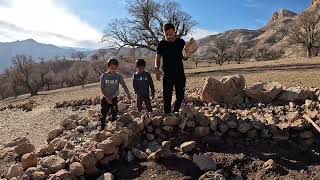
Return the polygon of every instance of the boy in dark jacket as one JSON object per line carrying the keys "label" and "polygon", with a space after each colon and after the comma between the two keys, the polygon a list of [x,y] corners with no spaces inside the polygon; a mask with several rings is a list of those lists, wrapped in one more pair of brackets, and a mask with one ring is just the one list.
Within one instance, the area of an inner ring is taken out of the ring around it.
{"label": "boy in dark jacket", "polygon": [[135,92],[137,96],[137,107],[139,112],[143,111],[142,110],[142,106],[143,102],[144,102],[148,111],[148,112],[152,112],[152,109],[150,97],[150,90],[151,88],[151,93],[152,99],[154,98],[155,90],[152,78],[150,74],[151,73],[146,72],[145,70],[146,64],[145,60],[141,59],[138,59],[136,62],[137,71],[133,76],[133,87]]}
{"label": "boy in dark jacket", "polygon": [[102,113],[101,122],[101,129],[104,129],[105,127],[107,113],[111,110],[112,116],[112,121],[115,121],[118,113],[118,105],[119,87],[120,83],[123,88],[129,100],[131,99],[131,97],[128,89],[122,76],[122,75],[117,72],[118,68],[118,61],[115,59],[109,59],[107,63],[108,68],[107,72],[102,74],[100,78],[101,90],[102,95],[103,93],[103,98],[101,102],[101,115]]}

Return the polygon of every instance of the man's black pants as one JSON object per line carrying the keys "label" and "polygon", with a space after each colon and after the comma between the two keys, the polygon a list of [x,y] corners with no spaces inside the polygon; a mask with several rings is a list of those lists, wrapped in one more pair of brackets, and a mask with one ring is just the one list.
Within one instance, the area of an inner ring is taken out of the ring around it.
{"label": "man's black pants", "polygon": [[[185,87],[186,79],[183,75],[183,77],[172,77],[164,76],[163,81],[163,94],[164,106],[164,110],[165,114],[168,114],[174,112],[179,112],[179,110],[183,101],[185,92]],[[171,104],[173,91],[173,87],[175,87],[176,95],[176,99],[173,112],[172,109]]]}
{"label": "man's black pants", "polygon": [[104,128],[105,126],[107,114],[108,114],[111,109],[112,118],[112,121],[115,121],[118,113],[118,101],[117,97],[113,98],[112,99],[112,104],[109,104],[104,96],[101,101],[101,115],[102,113],[101,122],[101,127]]}
{"label": "man's black pants", "polygon": [[142,106],[143,102],[144,102],[148,111],[148,112],[152,112],[152,108],[151,101],[149,96],[137,96],[137,107],[139,112],[143,111],[142,110]]}

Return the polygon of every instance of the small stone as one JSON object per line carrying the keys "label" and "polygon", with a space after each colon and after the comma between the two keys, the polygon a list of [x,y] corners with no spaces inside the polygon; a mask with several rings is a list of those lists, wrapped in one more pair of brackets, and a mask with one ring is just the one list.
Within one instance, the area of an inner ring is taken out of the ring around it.
{"label": "small stone", "polygon": [[97,178],[97,180],[114,180],[114,176],[110,173],[104,173],[104,174]]}
{"label": "small stone", "polygon": [[130,151],[128,151],[126,156],[126,160],[127,162],[131,162],[135,159],[133,153]]}
{"label": "small stone", "polygon": [[64,168],[65,166],[65,160],[55,155],[52,155],[48,157],[44,157],[44,158],[40,160],[40,165],[45,168],[47,168],[53,172],[54,173]]}
{"label": "small stone", "polygon": [[237,126],[237,122],[233,121],[229,121],[225,124],[229,127],[227,128],[233,129],[237,128],[238,124]]}
{"label": "small stone", "polygon": [[312,105],[312,101],[308,99],[306,99],[305,102],[305,107],[309,109],[310,109]]}
{"label": "small stone", "polygon": [[304,131],[299,134],[301,138],[306,139],[312,138],[314,135],[312,131]]}
{"label": "small stone", "polygon": [[84,168],[82,164],[78,162],[73,162],[75,163],[70,164],[69,168],[71,173],[75,175],[76,176],[80,176],[84,175]]}
{"label": "small stone", "polygon": [[62,129],[61,128],[58,128],[50,130],[48,134],[47,141],[48,143],[54,139],[58,137],[62,134]]}
{"label": "small stone", "polygon": [[154,135],[149,133],[147,133],[146,136],[147,140],[152,141],[155,139]]}
{"label": "small stone", "polygon": [[200,137],[207,136],[210,132],[210,128],[208,127],[203,127],[199,126],[195,128],[194,133],[195,135]]}
{"label": "small stone", "polygon": [[148,125],[147,128],[147,132],[152,133],[153,131],[153,127],[150,125]]}
{"label": "small stone", "polygon": [[167,132],[173,132],[174,128],[171,126],[163,126],[162,129]]}
{"label": "small stone", "polygon": [[180,145],[180,147],[181,151],[187,153],[185,152],[190,152],[191,151],[195,148],[196,142],[194,141],[187,141],[189,142],[185,142]]}
{"label": "small stone", "polygon": [[277,167],[276,166],[275,162],[271,159],[270,159],[264,163],[262,168],[266,170],[273,170]]}
{"label": "small stone", "polygon": [[78,121],[78,123],[79,125],[84,127],[88,125],[89,121],[90,120],[86,117],[84,117]]}
{"label": "small stone", "polygon": [[164,118],[162,124],[165,126],[176,126],[180,124],[180,119],[178,117],[174,116],[168,116]]}
{"label": "small stone", "polygon": [[213,171],[209,171],[207,172],[201,176],[200,177],[198,180],[226,180],[226,179],[222,173],[221,172]]}
{"label": "small stone", "polygon": [[80,162],[84,167],[84,168],[89,169],[93,167],[95,167],[95,166],[97,162],[97,160],[94,154],[92,153],[82,153],[79,158]]}
{"label": "small stone", "polygon": [[77,132],[83,133],[84,131],[84,127],[82,126],[77,126],[76,129]]}
{"label": "small stone", "polygon": [[22,166],[24,170],[25,170],[31,167],[36,167],[37,165],[37,158],[35,154],[33,153],[26,153],[28,154],[24,154],[21,159]]}
{"label": "small stone", "polygon": [[63,169],[59,170],[59,171],[55,173],[56,177],[57,177],[62,180],[69,180],[74,179],[71,173],[69,172],[65,169]]}
{"label": "small stone", "polygon": [[240,124],[238,128],[238,131],[242,133],[245,133],[249,131],[252,127],[253,126],[249,123],[245,123],[247,122]]}
{"label": "small stone", "polygon": [[21,175],[23,171],[23,169],[17,164],[12,164],[9,168],[7,173],[6,176],[6,177],[10,179],[11,178],[17,177]]}
{"label": "small stone", "polygon": [[186,127],[189,128],[194,128],[196,126],[195,121],[191,120],[188,120],[186,123]]}
{"label": "small stone", "polygon": [[24,154],[33,152],[35,149],[35,148],[31,143],[27,142],[23,142],[23,143],[17,145],[14,150],[15,150],[16,154],[20,155],[24,155]]}
{"label": "small stone", "polygon": [[148,158],[148,155],[144,152],[143,152],[136,148],[132,148],[132,152],[134,155],[136,157],[141,160],[144,160]]}
{"label": "small stone", "polygon": [[95,155],[95,156],[98,161],[103,159],[104,157],[104,151],[101,149],[97,149],[94,151]]}
{"label": "small stone", "polygon": [[225,133],[227,132],[229,128],[228,127],[226,124],[222,123],[219,125],[219,128],[220,132]]}
{"label": "small stone", "polygon": [[31,179],[34,180],[44,180],[46,177],[45,172],[41,171],[36,171],[31,174]]}
{"label": "small stone", "polygon": [[161,125],[163,118],[162,116],[157,116],[153,118],[152,119],[151,123],[152,125],[157,127]]}
{"label": "small stone", "polygon": [[221,120],[219,117],[215,116],[213,117],[211,117],[210,120],[210,127],[212,131],[217,131],[217,129],[218,125]]}
{"label": "small stone", "polygon": [[196,153],[193,157],[193,163],[194,163],[203,171],[216,170],[217,166],[217,164],[214,159],[213,159],[210,157],[206,155],[202,154],[196,155]]}

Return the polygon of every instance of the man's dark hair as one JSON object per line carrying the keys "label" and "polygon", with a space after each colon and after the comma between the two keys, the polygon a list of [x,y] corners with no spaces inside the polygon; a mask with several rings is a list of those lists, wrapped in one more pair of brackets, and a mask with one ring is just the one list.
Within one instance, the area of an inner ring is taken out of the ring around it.
{"label": "man's dark hair", "polygon": [[175,26],[171,23],[167,23],[163,25],[163,31],[166,31],[171,29],[175,30]]}
{"label": "man's dark hair", "polygon": [[136,62],[136,67],[146,67],[146,61],[143,59],[138,59]]}
{"label": "man's dark hair", "polygon": [[108,60],[107,63],[108,68],[109,67],[113,65],[118,66],[119,64],[117,59],[112,58]]}

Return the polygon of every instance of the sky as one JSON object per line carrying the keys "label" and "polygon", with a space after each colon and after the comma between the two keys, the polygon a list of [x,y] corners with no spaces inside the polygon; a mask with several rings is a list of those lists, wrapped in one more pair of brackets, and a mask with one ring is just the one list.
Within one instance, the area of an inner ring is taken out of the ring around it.
{"label": "sky", "polygon": [[[0,0],[0,42],[8,42],[32,38],[39,42],[61,46],[70,47],[77,47],[94,49],[102,47],[101,39],[103,31],[109,22],[114,18],[121,18],[128,17],[125,5],[126,0]],[[273,13],[282,9],[287,9],[299,13],[309,7],[311,0],[177,0],[181,5],[182,9],[191,15],[198,23],[191,36],[197,39],[213,34],[232,29],[257,29],[267,24]]]}

